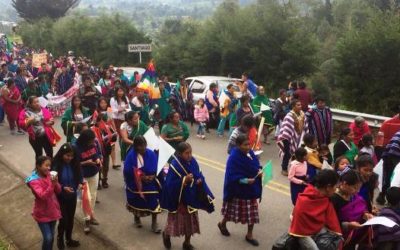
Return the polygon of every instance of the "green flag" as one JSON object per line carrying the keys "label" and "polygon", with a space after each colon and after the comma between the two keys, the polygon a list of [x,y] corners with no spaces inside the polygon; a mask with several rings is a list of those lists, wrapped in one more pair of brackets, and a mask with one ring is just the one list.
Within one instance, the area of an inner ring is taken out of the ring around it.
{"label": "green flag", "polygon": [[6,48],[8,52],[12,52],[13,48],[12,39],[7,36],[6,39],[7,45],[6,43]]}
{"label": "green flag", "polygon": [[265,165],[262,170],[263,172],[263,176],[262,185],[265,186],[273,177],[272,162],[270,159]]}

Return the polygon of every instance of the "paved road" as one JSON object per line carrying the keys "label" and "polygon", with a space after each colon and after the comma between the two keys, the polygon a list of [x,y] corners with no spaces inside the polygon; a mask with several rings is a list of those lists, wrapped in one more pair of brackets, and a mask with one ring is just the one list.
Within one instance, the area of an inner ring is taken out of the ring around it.
{"label": "paved road", "polygon": [[[192,144],[194,154],[202,169],[208,183],[216,197],[216,211],[211,214],[200,212],[200,226],[201,234],[194,237],[192,243],[197,249],[255,249],[243,240],[247,229],[245,225],[227,224],[232,236],[228,238],[221,236],[216,225],[221,218],[220,213],[226,156],[227,137],[219,138],[212,132],[205,141],[193,136],[187,141]],[[123,249],[163,249],[161,237],[150,232],[150,218],[144,218],[142,221],[144,225],[143,229],[138,229],[133,226],[133,216],[125,208],[125,197],[122,170],[117,171],[111,169],[109,176],[110,188],[99,191],[99,203],[95,210],[101,225],[97,228],[112,239]],[[292,207],[287,179],[280,175],[280,169],[277,146],[273,145],[264,145],[264,152],[261,158],[262,163],[272,159],[274,168],[274,179],[264,188],[263,197],[260,206],[260,224],[255,226],[255,237],[260,241],[260,249],[270,249],[274,240],[289,228],[289,217]],[[0,144],[5,145],[0,150],[0,156],[5,157],[14,164],[17,169],[28,175],[34,167],[34,153],[28,142],[27,136],[11,136],[7,127],[0,127]],[[173,249],[181,249],[182,239],[172,238]],[[167,214],[163,213],[159,218],[160,226],[164,227]],[[54,127],[60,131],[59,119]],[[191,135],[195,135],[195,127],[192,127]]]}

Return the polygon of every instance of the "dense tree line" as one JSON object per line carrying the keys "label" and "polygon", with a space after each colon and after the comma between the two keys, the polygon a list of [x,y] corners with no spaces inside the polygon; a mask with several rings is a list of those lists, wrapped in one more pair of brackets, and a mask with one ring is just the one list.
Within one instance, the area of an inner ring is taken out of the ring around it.
{"label": "dense tree line", "polygon": [[[278,89],[287,87],[288,82],[292,80],[305,80],[317,95],[324,95],[332,106],[357,111],[386,115],[391,115],[393,107],[398,106],[398,99],[395,95],[400,92],[399,72],[397,68],[400,63],[400,30],[399,1],[373,0],[259,0],[255,3],[240,7],[238,0],[226,0],[217,9],[210,18],[203,20],[174,18],[165,21],[153,41],[154,51],[152,55],[156,60],[158,73],[168,73],[173,81],[179,74],[196,75],[228,75],[239,76],[244,71],[249,72],[257,83],[266,86],[270,96],[276,97]],[[27,45],[34,47],[43,47],[57,54],[63,54],[69,50],[92,58],[96,64],[105,64],[130,65],[137,64],[137,56],[127,53],[127,44],[152,42],[142,32],[137,30],[128,17],[102,15],[98,17],[88,17],[84,15],[62,17],[56,22],[46,19],[20,25],[20,34]]]}
{"label": "dense tree line", "polygon": [[[67,51],[71,50],[80,55],[85,56],[93,60],[96,64],[103,65],[113,64],[122,66],[135,64],[139,60],[137,54],[128,53],[128,44],[135,43],[150,43],[151,41],[141,32],[136,29],[132,22],[117,14],[113,16],[108,16],[104,15],[97,17],[78,16],[74,15],[59,19],[55,22],[50,19],[42,19],[32,24],[25,22],[20,25],[19,32],[25,45],[35,48],[44,48],[56,55],[64,55]],[[144,61],[148,60],[149,55],[143,54]]]}
{"label": "dense tree line", "polygon": [[277,89],[287,87],[288,82],[295,79],[305,80],[317,95],[324,95],[334,106],[347,109],[384,115],[391,115],[393,107],[398,105],[395,93],[400,93],[400,84],[397,67],[400,59],[400,19],[396,2],[381,0],[337,0],[333,1],[307,0],[280,1],[276,0],[260,0],[255,4],[240,8],[236,1],[225,1],[209,19],[203,22],[191,20],[170,20],[165,23],[155,42],[158,48],[155,55],[159,68],[173,76],[184,72],[191,75],[227,75],[232,72],[234,76],[239,76],[244,71],[249,72],[258,83],[266,86],[271,96],[277,96]]}

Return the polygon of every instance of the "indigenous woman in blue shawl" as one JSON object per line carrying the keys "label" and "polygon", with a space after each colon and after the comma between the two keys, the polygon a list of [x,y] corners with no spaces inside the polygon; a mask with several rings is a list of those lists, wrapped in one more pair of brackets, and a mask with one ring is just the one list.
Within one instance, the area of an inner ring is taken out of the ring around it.
{"label": "indigenous woman in blue shawl", "polygon": [[164,183],[163,188],[161,204],[163,209],[168,210],[168,215],[167,224],[163,233],[163,241],[164,245],[167,249],[171,248],[170,236],[175,237],[185,236],[185,240],[183,244],[183,249],[191,250],[195,248],[190,243],[191,236],[196,233],[200,234],[198,214],[198,209],[202,209],[210,213],[214,211],[214,207],[213,203],[214,197],[207,185],[204,177],[197,162],[192,156],[192,150],[191,145],[185,142],[181,142],[176,148],[177,154],[176,158],[171,162],[169,170]]}
{"label": "indigenous woman in blue shawl", "polygon": [[253,238],[253,232],[254,224],[259,223],[258,204],[257,199],[261,199],[262,191],[262,186],[261,182],[262,176],[260,164],[257,158],[252,150],[247,135],[240,135],[236,140],[236,147],[232,149],[228,159],[225,173],[224,192],[222,211],[223,219],[218,225],[218,226],[223,236],[230,236],[230,234],[226,227],[226,222],[231,221],[235,223],[248,224],[248,231],[246,237],[245,236],[246,241],[255,246],[259,245],[258,241]]}
{"label": "indigenous woman in blue shawl", "polygon": [[134,214],[134,218],[135,224],[138,228],[142,228],[140,217],[152,215],[152,231],[155,233],[159,233],[162,231],[158,228],[157,221],[157,214],[161,212],[161,209],[159,201],[161,186],[157,178],[157,156],[153,151],[146,149],[147,143],[143,136],[138,136],[134,138],[133,150],[129,151],[124,163],[124,176],[126,187],[127,204],[126,205],[128,210]]}

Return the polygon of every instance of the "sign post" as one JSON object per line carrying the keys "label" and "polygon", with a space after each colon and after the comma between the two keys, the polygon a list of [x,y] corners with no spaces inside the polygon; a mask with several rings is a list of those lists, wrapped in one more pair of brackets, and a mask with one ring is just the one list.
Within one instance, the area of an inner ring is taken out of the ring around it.
{"label": "sign post", "polygon": [[151,44],[128,44],[128,52],[131,53],[139,53],[139,55],[140,65],[142,62],[142,52],[150,52],[152,51],[152,47]]}

